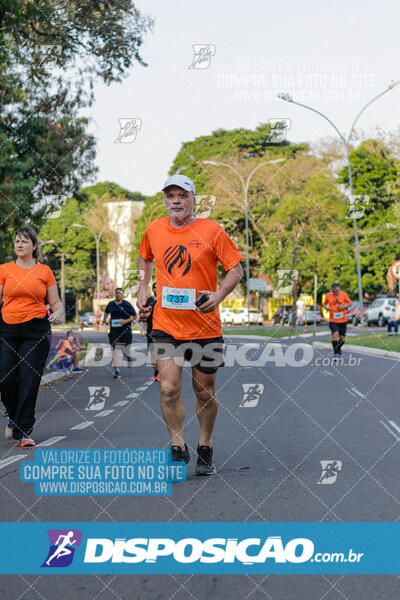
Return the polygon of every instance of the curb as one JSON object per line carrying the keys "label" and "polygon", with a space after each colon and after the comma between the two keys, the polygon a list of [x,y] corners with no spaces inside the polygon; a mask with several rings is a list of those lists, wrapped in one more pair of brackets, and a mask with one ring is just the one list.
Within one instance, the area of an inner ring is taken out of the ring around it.
{"label": "curb", "polygon": [[[372,356],[383,358],[388,358],[398,360],[400,360],[400,352],[390,351],[375,348],[359,346],[357,345],[346,344],[343,348],[343,351],[365,354]],[[318,348],[331,349],[331,344],[322,342],[315,341],[312,345]]]}
{"label": "curb", "polygon": [[317,332],[316,334],[310,333],[301,334],[296,336],[271,337],[269,337],[266,335],[258,335],[234,334],[232,335],[228,333],[223,333],[221,337],[228,338],[243,339],[243,338],[256,340],[273,341],[279,341],[283,340],[305,338],[310,337],[323,336],[327,336],[330,332]]}
{"label": "curb", "polygon": [[[74,373],[54,372],[42,376],[40,384],[39,389],[50,387],[54,383],[68,379],[74,377]],[[84,363],[86,358],[79,361],[78,366],[84,369],[85,367]]]}

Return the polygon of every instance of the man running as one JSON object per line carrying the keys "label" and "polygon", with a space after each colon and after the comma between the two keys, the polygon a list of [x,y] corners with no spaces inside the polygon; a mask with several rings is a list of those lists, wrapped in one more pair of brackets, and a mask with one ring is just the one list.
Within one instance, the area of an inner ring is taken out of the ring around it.
{"label": "man running", "polygon": [[[198,458],[195,472],[199,475],[214,474],[212,436],[218,405],[215,387],[217,368],[223,364],[222,353],[223,342],[218,306],[225,297],[234,289],[244,274],[240,262],[243,257],[220,225],[211,220],[197,217],[193,213],[196,198],[195,185],[187,176],[178,174],[168,178],[164,186],[164,203],[169,217],[156,219],[147,226],[139,250],[138,269],[143,270],[145,275],[140,284],[137,302],[138,310],[146,312],[147,290],[155,260],[157,289],[157,301],[154,311],[152,336],[157,354],[161,393],[161,411],[171,438],[172,460],[189,462],[190,456],[183,435],[185,408],[180,392],[182,375],[183,358],[193,358],[194,351],[185,352],[189,346],[196,346],[198,353],[196,365],[192,367],[192,384],[197,399],[196,412],[202,432],[197,449]],[[223,265],[226,275],[217,290],[217,262]],[[165,352],[161,358],[158,352],[162,345]],[[195,304],[201,297],[204,302],[199,307]]]}
{"label": "man running", "polygon": [[324,304],[322,305],[324,309],[330,312],[329,325],[332,335],[332,344],[335,357],[342,354],[341,349],[345,341],[347,322],[346,309],[350,306],[351,301],[347,293],[340,290],[339,284],[334,283],[331,288],[331,291],[327,293]]}
{"label": "man running", "polygon": [[113,377],[118,380],[120,377],[119,351],[121,350],[127,360],[131,361],[132,359],[129,353],[129,349],[132,342],[132,338],[131,323],[136,319],[136,312],[130,303],[123,299],[123,289],[118,287],[115,291],[115,300],[109,302],[104,312],[103,323],[105,325],[109,315],[110,319],[110,331],[108,335],[110,344],[113,350],[113,364],[114,370]]}
{"label": "man running", "polygon": [[160,381],[157,362],[154,356],[154,347],[153,340],[151,334],[153,327],[153,314],[155,305],[157,300],[156,287],[156,282],[154,282],[152,286],[152,291],[154,295],[147,298],[145,309],[151,308],[149,313],[146,309],[146,312],[140,313],[139,318],[140,320],[140,315],[144,315],[146,319],[146,328],[147,348],[150,353],[152,361],[154,373],[153,377],[153,381]]}

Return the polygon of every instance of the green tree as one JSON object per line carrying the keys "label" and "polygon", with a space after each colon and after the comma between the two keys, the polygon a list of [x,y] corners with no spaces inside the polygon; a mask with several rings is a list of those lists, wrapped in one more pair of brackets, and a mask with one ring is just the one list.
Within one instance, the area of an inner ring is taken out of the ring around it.
{"label": "green tree", "polygon": [[[360,259],[363,289],[365,293],[372,296],[387,289],[387,271],[392,262],[400,257],[400,252],[398,248],[400,228],[399,192],[400,184],[400,161],[392,155],[391,149],[382,138],[376,138],[363,141],[358,148],[352,151],[350,157],[352,166],[354,194],[361,197],[356,199],[356,210],[358,231],[360,242]],[[339,174],[339,182],[348,186],[348,172],[346,167]],[[351,218],[347,220],[349,232],[353,230],[353,222]],[[351,234],[350,244],[354,246],[354,238]]]}
{"label": "green tree", "polygon": [[151,20],[138,11],[131,0],[115,0],[111,3],[100,0],[85,1],[71,0],[5,0],[0,7],[0,107],[2,118],[0,125],[0,204],[3,216],[0,220],[0,248],[5,248],[11,240],[11,233],[19,224],[29,221],[37,227],[51,204],[56,209],[65,197],[77,194],[82,183],[95,174],[95,138],[87,132],[88,120],[84,113],[85,108],[93,102],[93,84],[97,79],[109,84],[120,81],[134,62],[144,64],[139,52],[144,36],[152,25]]}

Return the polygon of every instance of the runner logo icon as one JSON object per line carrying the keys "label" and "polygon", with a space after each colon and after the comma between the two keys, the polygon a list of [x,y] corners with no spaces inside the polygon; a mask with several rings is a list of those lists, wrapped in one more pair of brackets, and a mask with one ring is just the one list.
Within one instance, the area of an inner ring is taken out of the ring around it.
{"label": "runner logo icon", "polygon": [[85,410],[89,410],[100,411],[104,409],[105,402],[108,397],[109,399],[110,393],[110,388],[105,386],[89,386],[88,389],[90,397],[89,400],[88,405]]}
{"label": "runner logo icon", "polygon": [[172,271],[175,266],[180,270],[184,269],[181,275],[185,275],[189,271],[191,267],[191,259],[190,254],[186,247],[182,245],[169,246],[164,253],[164,264],[170,274],[172,274]]}
{"label": "runner logo icon", "polygon": [[82,537],[82,533],[80,530],[56,529],[47,530],[50,542],[50,546],[48,554],[44,562],[41,566],[44,567],[67,567],[72,563],[76,547],[80,546]]}
{"label": "runner logo icon", "polygon": [[261,395],[263,394],[264,386],[263,384],[253,384],[242,384],[243,391],[244,395],[239,407],[256,407],[258,404]]}
{"label": "runner logo icon", "polygon": [[342,461],[336,460],[322,460],[320,461],[322,472],[320,478],[317,484],[327,484],[329,485],[335,483],[338,475],[342,468]]}

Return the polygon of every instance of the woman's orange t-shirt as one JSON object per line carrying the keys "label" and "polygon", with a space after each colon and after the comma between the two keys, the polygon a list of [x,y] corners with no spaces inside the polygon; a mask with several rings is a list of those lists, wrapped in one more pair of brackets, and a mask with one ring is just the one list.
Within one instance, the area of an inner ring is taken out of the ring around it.
{"label": "woman's orange t-shirt", "polygon": [[176,308],[166,308],[163,296],[163,288],[183,289],[182,298],[188,298],[191,294],[197,298],[200,290],[217,291],[217,262],[221,263],[225,271],[230,270],[242,260],[242,255],[222,227],[210,219],[198,218],[191,224],[181,228],[173,228],[169,221],[169,216],[152,221],[146,228],[138,253],[146,260],[155,259],[157,298],[153,316],[153,328],[164,331],[179,340],[205,339],[221,337],[221,323],[218,309],[208,313],[202,313],[197,310],[187,310]]}
{"label": "woman's orange t-shirt", "polygon": [[37,262],[35,266],[29,269],[21,268],[13,261],[0,265],[0,286],[3,286],[3,294],[4,302],[1,311],[4,322],[8,324],[15,324],[25,322],[35,318],[44,318],[47,313],[44,302],[47,292],[47,288],[57,283],[54,274],[48,266]]}

